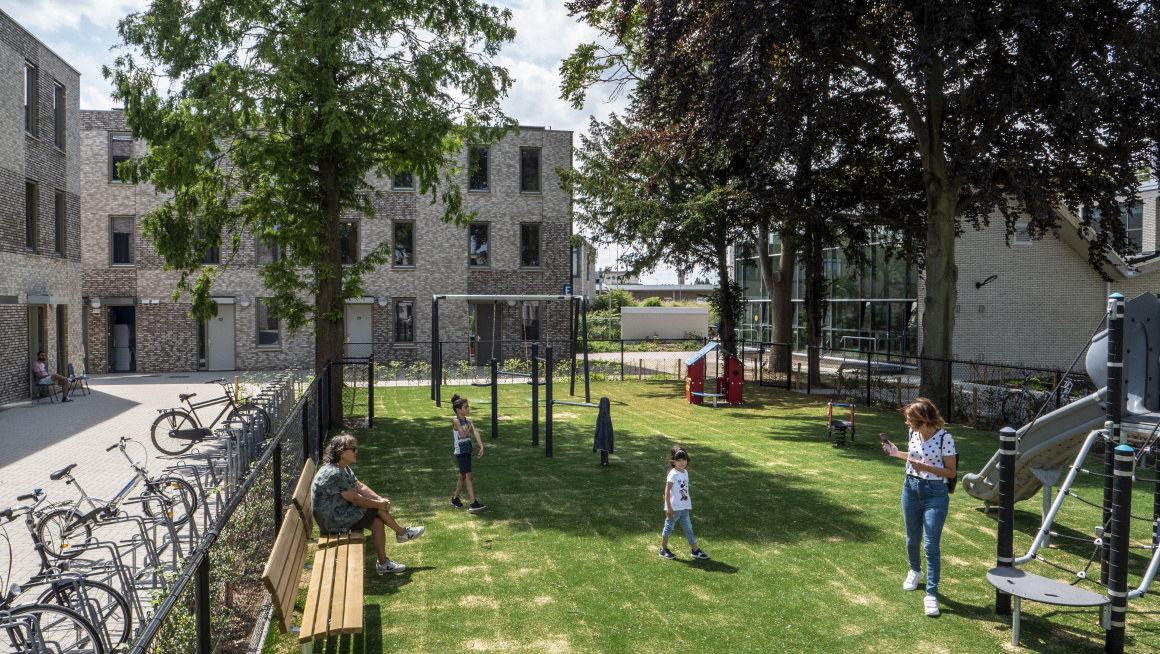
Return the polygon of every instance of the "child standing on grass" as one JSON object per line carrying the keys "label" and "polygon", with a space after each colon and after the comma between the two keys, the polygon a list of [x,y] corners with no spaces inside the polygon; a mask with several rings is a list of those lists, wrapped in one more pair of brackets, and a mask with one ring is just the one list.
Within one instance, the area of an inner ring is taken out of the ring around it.
{"label": "child standing on grass", "polygon": [[686,451],[679,445],[675,445],[670,449],[669,458],[670,470],[666,480],[664,498],[666,520],[662,535],[662,547],[658,555],[666,559],[673,559],[677,557],[668,549],[668,538],[673,531],[677,522],[679,522],[691,547],[691,555],[698,559],[710,559],[709,555],[698,547],[693,531],[690,517],[691,509],[691,500],[689,492],[689,480],[687,468],[691,460]]}
{"label": "child standing on grass", "polygon": [[467,400],[457,395],[453,395],[451,402],[456,416],[453,420],[454,451],[459,467],[459,474],[455,492],[451,500],[452,507],[463,508],[463,504],[460,499],[460,493],[465,482],[470,502],[469,511],[474,512],[485,508],[474,496],[472,477],[472,447],[471,436],[473,435],[479,446],[478,458],[482,457],[484,453],[483,445],[478,431],[470,419],[469,415],[471,408]]}

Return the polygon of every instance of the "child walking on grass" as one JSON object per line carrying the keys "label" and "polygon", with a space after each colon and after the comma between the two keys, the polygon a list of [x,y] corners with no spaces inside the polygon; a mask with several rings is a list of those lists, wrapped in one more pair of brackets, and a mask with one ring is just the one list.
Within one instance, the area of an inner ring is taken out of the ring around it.
{"label": "child walking on grass", "polygon": [[690,517],[691,509],[691,500],[689,492],[689,479],[687,469],[691,459],[681,446],[675,445],[670,449],[669,458],[670,469],[666,481],[664,495],[666,519],[662,535],[662,545],[659,555],[667,560],[677,558],[668,548],[668,538],[673,531],[677,522],[679,522],[691,547],[691,555],[698,559],[710,559],[709,555],[698,547],[693,531]]}
{"label": "child walking on grass", "polygon": [[484,453],[483,445],[478,431],[469,417],[471,407],[466,399],[454,394],[451,402],[456,416],[453,421],[454,453],[458,462],[459,474],[455,492],[451,500],[452,507],[463,508],[463,504],[460,499],[460,493],[465,483],[470,502],[469,511],[474,512],[485,508],[474,496],[472,477],[472,444],[471,440],[472,434],[479,446],[478,458],[482,457]]}

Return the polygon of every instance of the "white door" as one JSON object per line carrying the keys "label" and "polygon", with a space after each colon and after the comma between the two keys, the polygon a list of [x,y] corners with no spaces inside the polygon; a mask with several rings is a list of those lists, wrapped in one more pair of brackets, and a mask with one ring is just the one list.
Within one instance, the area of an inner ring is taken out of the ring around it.
{"label": "white door", "polygon": [[344,358],[365,358],[371,356],[373,349],[372,309],[373,305],[369,304],[347,304],[345,311],[345,339],[346,345],[344,353]]}
{"label": "white door", "polygon": [[209,320],[207,327],[207,366],[209,371],[230,370],[235,370],[235,305],[218,303],[218,316]]}

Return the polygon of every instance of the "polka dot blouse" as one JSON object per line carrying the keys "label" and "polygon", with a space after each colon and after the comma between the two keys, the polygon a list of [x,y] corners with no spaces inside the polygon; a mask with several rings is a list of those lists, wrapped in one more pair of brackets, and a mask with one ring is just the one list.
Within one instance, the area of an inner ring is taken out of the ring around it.
{"label": "polka dot blouse", "polygon": [[[948,432],[940,429],[933,437],[924,443],[918,431],[911,430],[908,445],[909,458],[917,459],[926,464],[933,467],[946,467],[943,461],[943,457],[957,455],[953,438]],[[915,470],[912,464],[908,462],[906,466],[906,475],[929,480],[941,480],[945,483],[946,479],[932,473],[924,471],[920,472]]]}

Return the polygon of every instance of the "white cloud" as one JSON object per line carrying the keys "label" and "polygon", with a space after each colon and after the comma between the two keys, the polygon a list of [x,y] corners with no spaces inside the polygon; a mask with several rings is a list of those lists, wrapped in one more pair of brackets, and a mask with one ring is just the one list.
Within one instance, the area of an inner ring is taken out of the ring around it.
{"label": "white cloud", "polygon": [[66,33],[71,32],[73,37],[83,36],[77,31],[85,20],[101,29],[114,29],[119,20],[130,12],[144,10],[149,4],[148,0],[5,0],[2,4],[3,10],[24,27],[38,35],[44,41],[44,34],[61,32]]}

